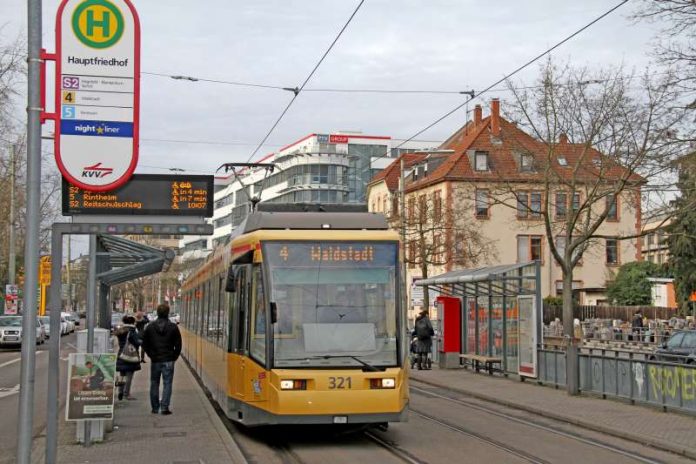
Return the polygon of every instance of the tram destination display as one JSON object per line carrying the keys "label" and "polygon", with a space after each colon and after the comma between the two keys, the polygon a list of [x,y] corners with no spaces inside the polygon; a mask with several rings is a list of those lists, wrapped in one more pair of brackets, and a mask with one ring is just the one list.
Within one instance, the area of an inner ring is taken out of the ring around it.
{"label": "tram destination display", "polygon": [[64,216],[79,215],[174,215],[212,217],[213,211],[213,176],[197,175],[186,176],[182,175],[165,175],[135,174],[126,184],[119,188],[109,192],[91,192],[70,184],[64,178],[62,188],[62,212]]}

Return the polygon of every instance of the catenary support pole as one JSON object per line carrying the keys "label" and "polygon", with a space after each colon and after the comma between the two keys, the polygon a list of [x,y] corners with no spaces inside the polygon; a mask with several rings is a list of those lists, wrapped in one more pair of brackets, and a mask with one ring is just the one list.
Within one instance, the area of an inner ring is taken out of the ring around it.
{"label": "catenary support pole", "polygon": [[15,205],[16,197],[15,193],[16,177],[16,162],[18,146],[17,145],[13,145],[10,150],[10,201],[9,224],[9,232],[8,269],[8,284],[15,284],[16,274],[16,256],[15,233]]}
{"label": "catenary support pole", "polygon": [[46,443],[45,450],[45,464],[53,464],[57,463],[57,450],[59,423],[59,411],[60,351],[62,298],[61,292],[62,234],[58,227],[54,224],[52,228],[51,256],[52,260],[51,275],[51,280],[54,284],[49,287],[49,313],[50,323],[49,356],[47,407]]}
{"label": "catenary support pole", "polygon": [[[402,312],[404,324],[408,329],[408,303],[407,282],[406,251],[405,198],[405,166],[404,155],[402,155],[400,162],[399,203],[400,229],[400,239],[401,243],[400,252],[400,270],[401,278],[400,280]],[[404,357],[408,356],[409,351],[410,337],[404,337],[406,342],[404,345]]]}
{"label": "catenary support pole", "polygon": [[22,359],[20,375],[20,389],[18,415],[17,464],[29,464],[31,460],[32,434],[33,423],[36,340],[37,290],[38,280],[41,170],[41,134],[40,115],[42,111],[40,99],[40,58],[42,27],[42,17],[41,0],[27,0],[28,10],[28,63],[27,148],[26,228],[24,266],[25,271],[23,317],[22,322]]}
{"label": "catenary support pole", "polygon": [[[86,316],[87,332],[87,342],[86,353],[92,353],[94,349],[94,333],[96,309],[96,300],[97,284],[96,280],[97,260],[97,235],[92,233],[89,237],[89,265],[88,274],[87,297],[87,312]],[[84,423],[84,445],[88,447],[91,446],[91,431],[92,421],[86,420]]]}

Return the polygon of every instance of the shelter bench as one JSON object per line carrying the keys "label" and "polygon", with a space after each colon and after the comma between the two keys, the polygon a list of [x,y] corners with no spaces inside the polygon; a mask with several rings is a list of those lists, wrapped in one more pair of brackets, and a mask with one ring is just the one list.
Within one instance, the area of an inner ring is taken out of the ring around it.
{"label": "shelter bench", "polygon": [[490,375],[492,375],[494,370],[493,366],[496,364],[500,366],[502,362],[502,358],[485,356],[484,355],[470,354],[460,354],[460,360],[469,361],[476,372],[479,372],[481,363],[483,364]]}

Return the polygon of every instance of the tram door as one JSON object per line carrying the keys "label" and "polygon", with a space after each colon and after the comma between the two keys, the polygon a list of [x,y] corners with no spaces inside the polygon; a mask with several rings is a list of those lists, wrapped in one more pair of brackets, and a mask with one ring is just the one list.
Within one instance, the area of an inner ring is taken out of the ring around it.
{"label": "tram door", "polygon": [[232,352],[237,355],[232,357],[232,380],[233,394],[240,398],[244,398],[245,388],[245,374],[248,352],[247,348],[248,344],[249,304],[250,278],[249,265],[237,266],[236,279],[237,288],[233,296],[236,304],[233,307],[233,312],[231,333],[232,337]]}

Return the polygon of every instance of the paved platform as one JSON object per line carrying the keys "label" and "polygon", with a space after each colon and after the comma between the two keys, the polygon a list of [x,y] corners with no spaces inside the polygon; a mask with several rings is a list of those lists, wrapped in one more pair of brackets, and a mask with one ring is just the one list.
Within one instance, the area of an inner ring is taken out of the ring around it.
{"label": "paved platform", "polygon": [[[150,412],[149,399],[149,363],[143,364],[143,369],[135,374],[131,394],[138,400],[117,402],[114,417],[114,430],[106,435],[104,442],[94,444],[88,448],[76,443],[74,423],[61,422],[58,453],[58,462],[67,464],[86,463],[135,464],[139,463],[156,464],[200,464],[245,463],[243,456],[183,360],[176,362],[171,409],[174,414],[167,416],[155,415]],[[43,440],[34,446],[33,462],[43,462]]]}
{"label": "paved platform", "polygon": [[470,370],[462,369],[440,369],[434,366],[432,370],[411,370],[411,378],[439,387],[452,389],[479,399],[490,401],[580,426],[599,432],[650,445],[660,449],[675,452],[696,460],[696,417],[672,412],[667,413],[655,408],[588,396],[568,396],[567,391],[539,385],[529,380],[522,382],[518,379],[474,373]]}

